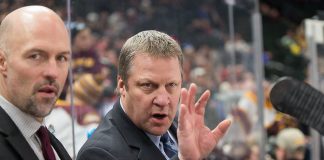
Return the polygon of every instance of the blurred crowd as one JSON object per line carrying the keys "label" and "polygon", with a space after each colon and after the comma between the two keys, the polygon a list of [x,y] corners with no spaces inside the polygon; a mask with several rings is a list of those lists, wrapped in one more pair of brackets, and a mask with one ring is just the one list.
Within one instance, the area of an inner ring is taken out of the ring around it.
{"label": "blurred crowd", "polygon": [[[153,29],[165,32],[171,35],[178,41],[182,48],[185,56],[184,66],[184,86],[193,81],[199,86],[198,94],[209,88],[212,93],[206,112],[206,122],[209,127],[214,127],[217,123],[226,118],[230,118],[234,121],[227,135],[208,159],[232,159],[253,160],[258,159],[259,147],[261,130],[265,129],[267,133],[267,159],[287,160],[292,159],[309,159],[308,129],[291,117],[277,112],[272,106],[269,100],[269,92],[271,84],[276,78],[286,75],[305,80],[307,76],[308,59],[304,57],[306,46],[302,23],[303,15],[298,15],[299,19],[291,19],[289,10],[285,10],[273,1],[261,1],[260,8],[263,19],[263,29],[265,50],[263,56],[266,78],[264,82],[264,126],[262,129],[258,122],[257,101],[252,44],[251,39],[251,13],[254,7],[250,1],[240,1],[235,8],[235,36],[233,40],[228,37],[228,17],[227,10],[228,6],[225,1],[217,0],[213,1],[209,0],[196,1],[192,0],[126,0],[112,1],[102,0],[71,0],[71,16],[72,22],[65,24],[70,28],[73,57],[72,67],[73,73],[73,86],[67,85],[56,107],[47,120],[54,133],[63,143],[71,155],[73,156],[71,128],[71,115],[76,116],[75,136],[76,140],[76,151],[80,148],[104,115],[112,108],[112,104],[118,99],[115,90],[116,86],[117,64],[120,49],[127,38],[142,30]],[[0,0],[0,21],[9,12],[14,9],[25,5],[38,4],[46,6],[56,11],[64,20],[68,19],[65,1],[49,0]],[[71,97],[73,97],[73,110],[71,106]],[[231,53],[235,56],[235,63],[233,61]],[[312,1],[315,5],[318,1]]]}

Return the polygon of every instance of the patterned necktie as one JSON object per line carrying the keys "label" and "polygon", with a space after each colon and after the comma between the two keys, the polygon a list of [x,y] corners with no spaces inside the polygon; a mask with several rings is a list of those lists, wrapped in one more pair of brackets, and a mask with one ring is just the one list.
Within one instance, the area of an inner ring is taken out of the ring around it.
{"label": "patterned necktie", "polygon": [[36,133],[39,138],[41,142],[41,146],[43,155],[45,159],[46,160],[55,160],[55,155],[50,142],[48,130],[43,126],[41,126]]}
{"label": "patterned necktie", "polygon": [[177,155],[177,148],[173,140],[169,137],[168,132],[163,135],[161,137],[160,141],[162,142],[164,151],[169,158],[173,157],[176,153]]}

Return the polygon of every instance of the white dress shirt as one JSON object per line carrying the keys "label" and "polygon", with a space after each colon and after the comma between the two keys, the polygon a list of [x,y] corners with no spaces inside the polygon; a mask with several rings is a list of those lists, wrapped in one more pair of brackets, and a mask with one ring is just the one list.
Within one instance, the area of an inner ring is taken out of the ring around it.
{"label": "white dress shirt", "polygon": [[[0,94],[0,105],[9,116],[18,128],[24,137],[35,153],[39,160],[44,160],[44,156],[43,156],[41,147],[41,143],[39,139],[36,134],[37,130],[43,125],[39,122],[32,116],[23,112],[18,108],[8,101],[2,96]],[[59,158],[54,148],[52,147],[57,160],[59,160]]]}

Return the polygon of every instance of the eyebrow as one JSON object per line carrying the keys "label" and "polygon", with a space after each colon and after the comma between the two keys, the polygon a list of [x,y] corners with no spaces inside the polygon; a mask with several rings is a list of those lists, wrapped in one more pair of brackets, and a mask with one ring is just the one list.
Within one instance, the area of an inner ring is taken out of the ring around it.
{"label": "eyebrow", "polygon": [[[153,80],[155,79],[141,78],[143,79],[138,79],[140,80],[136,81],[140,83],[147,82],[155,84],[159,84],[160,83]],[[178,84],[182,81],[174,80],[176,79],[174,79],[168,80],[168,83],[174,83]]]}
{"label": "eyebrow", "polygon": [[[27,50],[26,54],[27,53],[34,52],[47,53],[48,53],[48,52],[42,49],[36,48],[32,48],[34,49]],[[57,54],[62,54],[67,55],[67,54],[71,55],[72,54],[71,51],[62,51]]]}
{"label": "eyebrow", "polygon": [[69,55],[67,56],[72,57],[72,53],[69,51],[65,51],[58,53],[60,54]]}

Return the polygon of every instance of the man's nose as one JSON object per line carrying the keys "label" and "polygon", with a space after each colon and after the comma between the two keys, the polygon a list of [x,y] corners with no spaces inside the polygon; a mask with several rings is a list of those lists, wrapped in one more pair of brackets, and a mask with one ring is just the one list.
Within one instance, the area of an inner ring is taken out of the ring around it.
{"label": "man's nose", "polygon": [[45,66],[43,73],[44,76],[49,79],[55,79],[57,78],[60,71],[59,69],[59,65],[57,64],[56,60],[49,60],[47,64]]}
{"label": "man's nose", "polygon": [[154,104],[160,107],[167,106],[170,102],[170,95],[164,87],[161,87],[158,91],[153,101]]}

